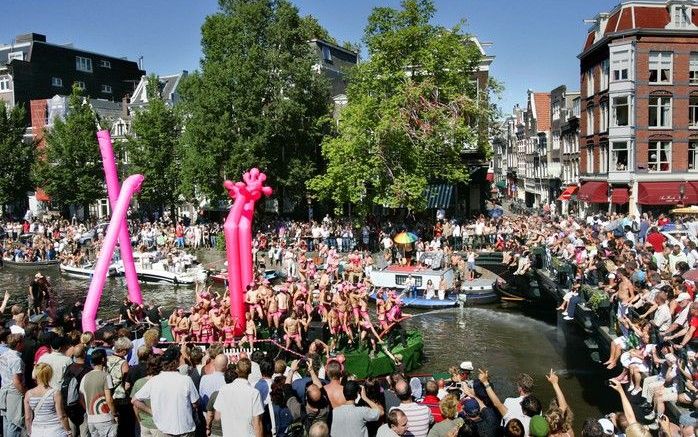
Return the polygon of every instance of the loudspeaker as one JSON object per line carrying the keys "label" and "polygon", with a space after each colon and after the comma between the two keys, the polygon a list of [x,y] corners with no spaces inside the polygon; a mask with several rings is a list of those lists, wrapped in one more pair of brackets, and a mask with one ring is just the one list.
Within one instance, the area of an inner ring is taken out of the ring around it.
{"label": "loudspeaker", "polygon": [[311,321],[308,326],[307,339],[308,343],[310,343],[317,339],[318,339],[326,343],[329,338],[329,332],[325,328],[325,324],[320,321]]}

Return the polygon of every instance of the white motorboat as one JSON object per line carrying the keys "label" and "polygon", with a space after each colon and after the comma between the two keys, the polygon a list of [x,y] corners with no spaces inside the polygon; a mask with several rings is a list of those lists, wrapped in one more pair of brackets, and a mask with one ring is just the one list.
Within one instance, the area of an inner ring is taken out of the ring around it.
{"label": "white motorboat", "polygon": [[[76,277],[91,278],[94,273],[94,264],[91,263],[80,266],[72,266],[65,264],[60,264],[60,272],[66,275]],[[111,277],[115,276],[119,274],[119,265],[115,263],[110,266],[106,277]]]}
{"label": "white motorboat", "polygon": [[[197,264],[195,257],[184,252],[179,252],[163,257],[158,252],[135,252],[134,257],[135,267],[138,279],[144,282],[161,282],[175,284],[192,284],[206,278],[206,272],[201,266]],[[118,270],[121,274],[124,272],[123,264],[120,260]]]}

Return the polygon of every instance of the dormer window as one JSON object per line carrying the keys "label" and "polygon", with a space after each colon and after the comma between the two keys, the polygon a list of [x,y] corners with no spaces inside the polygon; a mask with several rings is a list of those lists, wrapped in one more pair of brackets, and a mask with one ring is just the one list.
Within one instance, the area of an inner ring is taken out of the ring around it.
{"label": "dormer window", "polygon": [[683,1],[671,1],[670,4],[671,22],[665,27],[669,29],[696,29],[696,26],[692,22],[692,6]]}

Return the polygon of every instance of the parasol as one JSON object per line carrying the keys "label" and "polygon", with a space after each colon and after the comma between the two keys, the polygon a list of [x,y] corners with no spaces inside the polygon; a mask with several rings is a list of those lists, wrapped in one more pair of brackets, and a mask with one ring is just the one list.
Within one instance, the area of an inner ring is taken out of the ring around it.
{"label": "parasol", "polygon": [[415,242],[418,240],[418,236],[413,233],[409,232],[401,232],[394,237],[394,242],[398,244],[410,244]]}
{"label": "parasol", "polygon": [[671,210],[672,215],[673,214],[698,214],[698,206],[694,205],[693,206],[677,208]]}

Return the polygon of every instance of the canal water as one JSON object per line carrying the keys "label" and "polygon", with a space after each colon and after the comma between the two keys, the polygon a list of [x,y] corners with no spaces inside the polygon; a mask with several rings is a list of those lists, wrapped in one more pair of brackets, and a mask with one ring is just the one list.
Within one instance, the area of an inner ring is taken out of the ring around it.
{"label": "canal water", "polygon": [[[535,391],[546,409],[554,394],[544,375],[552,368],[559,374],[562,388],[575,415],[575,429],[580,429],[585,417],[595,417],[620,408],[616,395],[603,382],[608,376],[600,365],[591,361],[577,326],[561,320],[544,320],[523,315],[519,308],[504,308],[498,305],[483,307],[470,307],[421,312],[406,310],[416,316],[407,322],[407,328],[417,328],[424,334],[426,359],[419,373],[442,372],[464,361],[472,361],[475,368],[488,368],[499,396],[503,398],[517,395],[513,381],[518,372],[528,372],[535,380]],[[164,306],[167,312],[176,306],[190,306],[194,299],[194,287],[143,284],[144,299]],[[59,305],[70,305],[76,300],[85,296],[89,280],[70,278],[60,274],[57,268],[43,270],[43,275],[50,277]],[[18,302],[26,305],[27,288],[35,271],[27,271],[5,266],[0,271],[0,295],[7,289],[11,294],[10,304]],[[117,316],[119,306],[126,293],[124,278],[110,278],[107,282],[101,302],[99,317],[105,319]]]}

